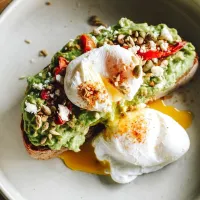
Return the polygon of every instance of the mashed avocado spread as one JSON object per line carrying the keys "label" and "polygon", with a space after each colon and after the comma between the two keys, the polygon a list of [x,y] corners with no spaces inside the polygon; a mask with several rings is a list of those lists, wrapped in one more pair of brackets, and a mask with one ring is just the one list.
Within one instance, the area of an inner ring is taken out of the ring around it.
{"label": "mashed avocado spread", "polygon": [[[114,118],[116,113],[125,112],[135,106],[152,100],[154,96],[164,91],[173,86],[180,77],[193,65],[196,55],[194,46],[188,42],[180,50],[173,54],[162,58],[152,58],[143,62],[144,81],[142,85],[133,100],[128,102],[119,102],[113,106],[115,112],[111,113],[99,113],[81,109],[71,103],[67,98],[64,91],[63,80],[65,73],[65,68],[68,63],[77,57],[84,53],[81,40],[79,35],[76,39],[69,42],[58,52],[53,57],[50,65],[34,76],[27,78],[28,85],[22,105],[23,121],[24,130],[32,144],[36,146],[46,146],[53,150],[58,150],[64,147],[74,151],[79,151],[79,147],[84,143],[89,128],[99,123],[107,124],[107,121]],[[97,48],[105,44],[115,45],[119,45],[131,51],[137,52],[140,48],[140,52],[145,53],[148,48],[153,51],[157,50],[165,51],[172,45],[182,42],[182,40],[175,29],[168,28],[166,24],[160,24],[156,26],[150,26],[145,23],[141,24],[137,24],[123,17],[117,25],[106,28],[102,26],[98,27],[92,32],[86,35],[91,38]],[[68,115],[67,119],[62,118],[63,113]]]}

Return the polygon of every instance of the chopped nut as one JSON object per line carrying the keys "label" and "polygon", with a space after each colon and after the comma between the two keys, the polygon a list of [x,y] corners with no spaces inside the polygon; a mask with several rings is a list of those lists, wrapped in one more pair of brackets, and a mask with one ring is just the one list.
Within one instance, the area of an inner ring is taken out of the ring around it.
{"label": "chopped nut", "polygon": [[119,43],[120,44],[124,44],[124,39],[125,35],[120,34],[120,36],[119,34],[117,39]]}
{"label": "chopped nut", "polygon": [[120,74],[118,74],[116,78],[116,81],[119,82],[120,80]]}
{"label": "chopped nut", "polygon": [[41,108],[44,113],[44,114],[49,115],[51,115],[51,110],[48,106],[44,105],[43,104],[42,108]]}
{"label": "chopped nut", "polygon": [[36,115],[36,125],[38,130],[42,125],[42,120],[40,116],[38,115]]}
{"label": "chopped nut", "polygon": [[46,57],[48,54],[46,50],[42,50],[39,52],[39,56],[41,56]]}
{"label": "chopped nut", "polygon": [[46,131],[49,127],[49,123],[47,122],[46,121],[42,127],[42,132]]}
{"label": "chopped nut", "polygon": [[42,121],[42,122],[46,122],[48,118],[48,116],[44,115],[41,117]]}
{"label": "chopped nut", "polygon": [[155,82],[153,81],[151,81],[149,85],[153,87],[155,86]]}
{"label": "chopped nut", "polygon": [[42,138],[42,139],[40,143],[42,145],[46,143],[47,139],[47,137],[46,137]]}
{"label": "chopped nut", "polygon": [[114,82],[114,84],[117,88],[118,84],[119,86],[118,82]]}
{"label": "chopped nut", "polygon": [[51,129],[50,132],[51,134],[56,136],[60,136],[61,134],[56,131]]}
{"label": "chopped nut", "polygon": [[144,41],[145,40],[141,37],[138,37],[137,43],[140,45],[142,45]]}

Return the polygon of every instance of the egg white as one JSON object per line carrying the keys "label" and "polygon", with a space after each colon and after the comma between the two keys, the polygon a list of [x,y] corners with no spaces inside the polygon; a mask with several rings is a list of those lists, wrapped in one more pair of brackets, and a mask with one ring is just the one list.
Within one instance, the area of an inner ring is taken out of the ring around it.
{"label": "egg white", "polygon": [[[129,51],[123,48],[118,45],[106,45],[92,50],[82,55],[71,61],[67,68],[64,83],[65,93],[71,102],[81,108],[93,111],[107,112],[111,112],[112,108],[112,102],[118,101],[122,99],[127,100],[132,100],[134,96],[137,92],[143,82],[142,73],[141,58]],[[88,102],[83,99],[78,92],[78,88],[81,84],[88,82],[95,84],[97,83],[106,90],[106,92],[100,94],[101,99],[97,101],[92,105],[88,106]],[[108,88],[109,86],[105,83],[104,79],[107,79],[108,84],[112,86],[118,93],[118,98],[112,98],[113,95]],[[114,84],[117,75],[121,73],[121,77],[123,77],[123,82],[119,84]],[[133,72],[136,65],[139,71],[136,77]]]}
{"label": "egg white", "polygon": [[[189,138],[185,130],[174,120],[170,117],[158,111],[149,108],[145,108],[134,112],[129,112],[126,117],[120,119],[116,126],[109,128],[94,139],[93,144],[96,156],[99,161],[107,161],[110,165],[110,175],[115,182],[122,183],[128,183],[135,179],[139,175],[156,171],[175,161],[185,154],[188,151],[190,144]],[[138,133],[142,133],[138,141],[138,136],[133,130],[137,130],[138,126]]]}

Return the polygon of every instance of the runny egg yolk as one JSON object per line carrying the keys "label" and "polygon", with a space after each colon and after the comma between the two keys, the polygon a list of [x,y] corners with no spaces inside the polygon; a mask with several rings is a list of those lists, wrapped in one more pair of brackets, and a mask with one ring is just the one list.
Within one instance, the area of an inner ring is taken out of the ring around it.
{"label": "runny egg yolk", "polygon": [[191,112],[187,111],[183,111],[179,110],[176,108],[172,106],[166,106],[163,100],[158,100],[149,104],[149,107],[153,109],[157,110],[171,117],[176,121],[184,128],[189,128],[192,122],[192,116]]}
{"label": "runny egg yolk", "polygon": [[[92,147],[91,142],[86,142],[86,143],[82,145],[81,150],[80,152],[67,151],[63,153],[59,156],[70,169],[75,170],[91,173],[101,175],[106,175],[106,171],[109,171],[109,165],[105,163],[102,163],[97,160],[94,152],[94,148]],[[153,102],[148,105],[151,108],[159,111],[170,116],[182,126],[185,128],[187,128],[191,125],[192,121],[192,115],[190,112],[186,111],[182,111],[177,109],[172,106],[169,106],[165,105],[164,101],[160,100],[158,100]]]}
{"label": "runny egg yolk", "polygon": [[112,101],[116,102],[121,100],[123,98],[123,94],[120,92],[119,91],[119,90],[112,85],[108,79],[109,78],[102,77],[103,82],[107,90],[109,95],[111,96],[112,100]]}
{"label": "runny egg yolk", "polygon": [[91,173],[101,175],[106,175],[105,171],[109,170],[109,166],[107,163],[99,162],[96,158],[94,151],[94,149],[92,146],[91,142],[87,142],[83,144],[81,148],[81,151],[77,152],[78,153],[71,151],[67,151],[61,154],[59,157],[63,160],[67,167],[68,167],[73,170],[76,170]]}

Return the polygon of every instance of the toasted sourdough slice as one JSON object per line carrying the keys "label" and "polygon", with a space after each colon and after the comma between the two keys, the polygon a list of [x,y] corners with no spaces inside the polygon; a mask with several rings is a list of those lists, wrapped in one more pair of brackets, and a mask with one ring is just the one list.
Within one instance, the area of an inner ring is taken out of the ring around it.
{"label": "toasted sourdough slice", "polygon": [[[68,150],[67,148],[63,148],[59,150],[52,150],[48,147],[44,146],[34,146],[29,140],[26,133],[25,132],[23,128],[23,118],[21,121],[21,129],[23,141],[25,147],[30,156],[35,159],[42,160],[46,160],[57,157],[62,153]],[[98,124],[98,125],[91,127],[90,128],[86,136],[86,139],[93,137],[105,128],[106,127],[102,124]]]}
{"label": "toasted sourdough slice", "polygon": [[[45,146],[34,146],[29,140],[23,128],[23,120],[22,118],[21,125],[22,134],[24,145],[27,151],[30,155],[32,157],[36,159],[43,160],[47,160],[52,158],[57,157],[62,153],[68,150],[67,148],[62,148],[59,150],[52,150],[49,148]],[[163,92],[155,96],[151,101],[154,100],[158,99],[168,94],[181,86],[182,86],[190,81],[193,77],[198,68],[198,58],[196,57],[193,64],[189,70],[179,78],[174,86]],[[89,138],[93,137],[98,133],[104,128],[104,125],[100,124],[98,124],[90,128],[86,136],[86,139]]]}

